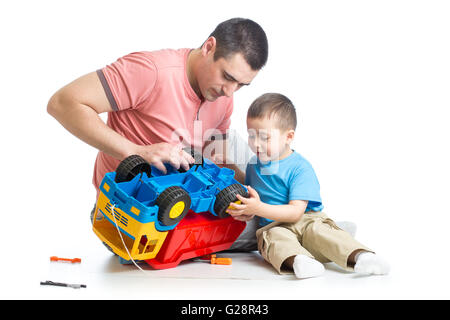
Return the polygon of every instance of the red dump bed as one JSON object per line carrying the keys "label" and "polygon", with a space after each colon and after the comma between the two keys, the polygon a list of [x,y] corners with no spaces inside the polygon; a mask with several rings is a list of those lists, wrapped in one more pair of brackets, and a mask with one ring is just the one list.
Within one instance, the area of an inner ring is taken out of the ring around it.
{"label": "red dump bed", "polygon": [[200,213],[195,213],[189,210],[189,212],[177,226],[177,227],[169,232],[165,241],[156,257],[145,261],[154,269],[164,269],[176,267],[181,261],[198,257],[228,249],[239,236],[246,226],[245,222],[237,221],[231,217],[223,218],[219,218],[214,216],[208,212]]}

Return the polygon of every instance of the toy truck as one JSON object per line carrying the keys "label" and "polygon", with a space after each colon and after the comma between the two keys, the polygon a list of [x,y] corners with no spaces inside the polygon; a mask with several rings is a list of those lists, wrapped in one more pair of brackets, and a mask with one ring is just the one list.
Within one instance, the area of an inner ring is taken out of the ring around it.
{"label": "toy truck", "polygon": [[[247,189],[234,178],[234,171],[227,168],[220,168],[208,159],[201,157],[201,164],[192,165],[188,171],[174,169],[171,165],[166,165],[168,173],[164,174],[136,154],[123,160],[114,172],[107,173],[101,182],[99,195],[93,217],[93,231],[108,248],[124,260],[144,260],[155,268],[166,268],[175,266],[182,260],[222,250],[229,248],[245,227],[245,223],[233,219],[225,212],[231,202],[238,202],[236,194],[248,197]],[[189,217],[177,228],[179,224],[189,212]],[[156,257],[163,246],[161,257]]]}

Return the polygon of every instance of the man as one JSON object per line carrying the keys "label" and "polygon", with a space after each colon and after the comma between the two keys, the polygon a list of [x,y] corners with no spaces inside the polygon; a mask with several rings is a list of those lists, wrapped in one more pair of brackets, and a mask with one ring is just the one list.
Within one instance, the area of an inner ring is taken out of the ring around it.
{"label": "man", "polygon": [[[93,183],[97,190],[105,173],[115,170],[120,161],[133,154],[138,154],[161,171],[166,172],[165,163],[169,163],[177,169],[181,167],[187,169],[194,160],[189,154],[183,151],[180,142],[201,149],[211,135],[218,132],[225,134],[230,124],[230,119],[233,108],[233,93],[251,82],[267,61],[268,45],[265,33],[258,24],[248,19],[235,18],[220,23],[199,49],[162,50],[151,52],[136,52],[123,57],[102,69],[82,76],[53,94],[48,104],[48,112],[54,117],[70,132],[85,142],[99,150],[94,169]],[[108,119],[106,125],[98,114],[108,112]]]}

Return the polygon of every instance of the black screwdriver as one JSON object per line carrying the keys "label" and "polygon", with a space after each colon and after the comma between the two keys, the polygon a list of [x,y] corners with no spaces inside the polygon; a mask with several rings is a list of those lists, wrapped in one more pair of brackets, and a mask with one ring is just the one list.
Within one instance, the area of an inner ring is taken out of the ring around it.
{"label": "black screwdriver", "polygon": [[82,284],[73,284],[63,283],[55,282],[47,280],[48,281],[42,282],[40,282],[40,285],[49,285],[54,286],[69,287],[77,289],[82,288],[86,288],[86,285]]}

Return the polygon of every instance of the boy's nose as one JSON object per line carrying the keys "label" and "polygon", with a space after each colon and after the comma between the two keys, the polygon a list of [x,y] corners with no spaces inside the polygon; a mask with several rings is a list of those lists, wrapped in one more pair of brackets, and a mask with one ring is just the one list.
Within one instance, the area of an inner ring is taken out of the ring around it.
{"label": "boy's nose", "polygon": [[258,152],[259,148],[260,148],[256,142],[257,141],[251,140],[248,141],[249,146],[253,152]]}

